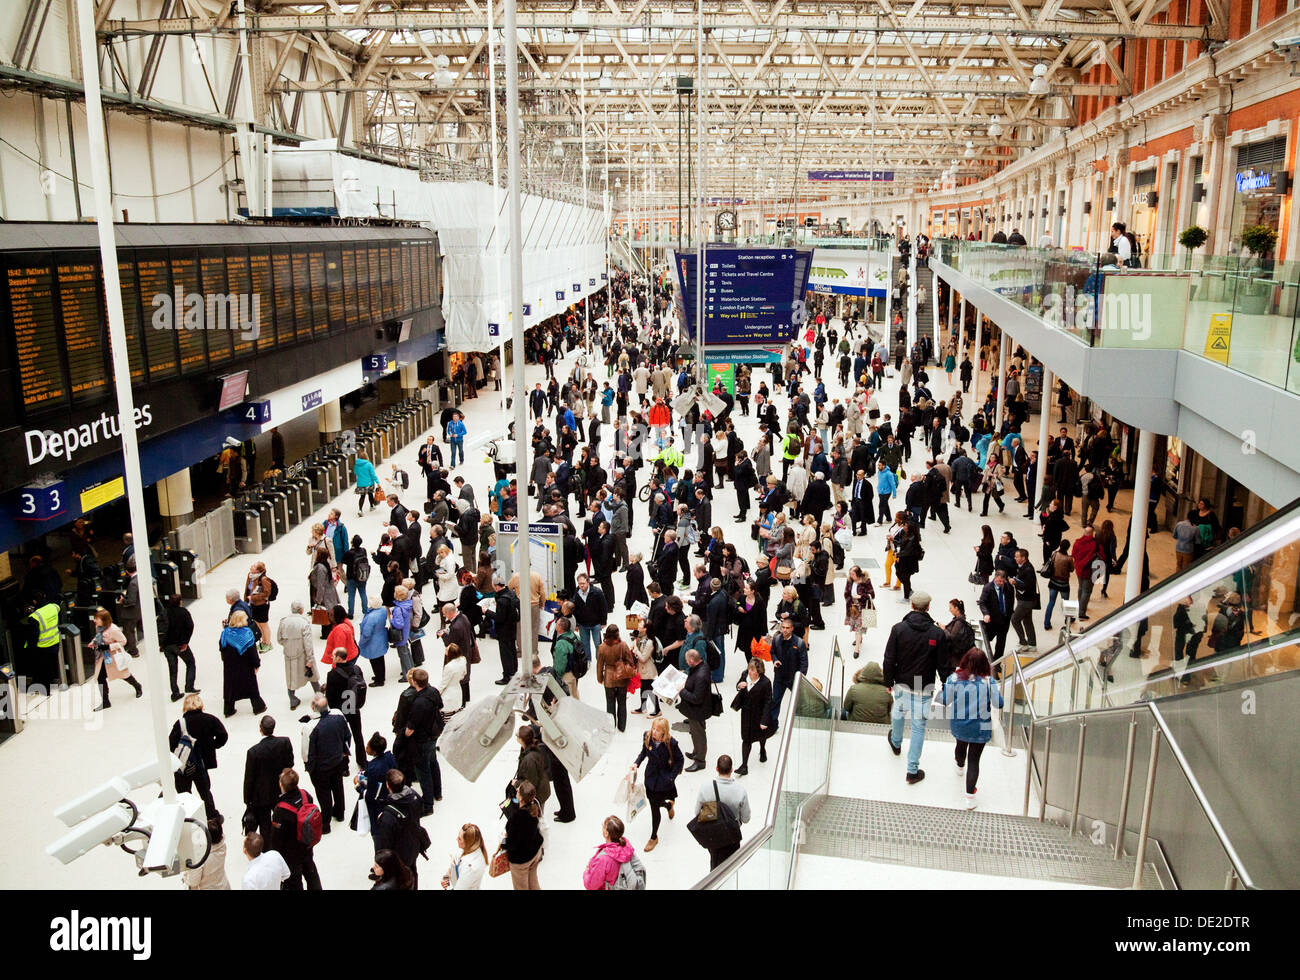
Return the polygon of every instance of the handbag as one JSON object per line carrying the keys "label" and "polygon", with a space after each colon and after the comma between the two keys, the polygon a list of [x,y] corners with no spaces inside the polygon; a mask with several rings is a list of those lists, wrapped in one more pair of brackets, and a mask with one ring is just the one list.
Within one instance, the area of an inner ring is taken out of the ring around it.
{"label": "handbag", "polygon": [[721,803],[716,779],[713,783],[715,801],[706,801],[701,805],[699,813],[688,823],[687,828],[699,844],[710,850],[718,850],[738,845],[741,839],[741,830],[736,818],[729,809]]}
{"label": "handbag", "polygon": [[389,626],[387,629],[387,638],[389,645],[395,647],[401,645],[403,641],[402,631],[395,627]]}
{"label": "handbag", "polygon": [[794,570],[793,565],[787,564],[776,564],[773,571],[774,577],[782,581],[789,581],[793,578]]}
{"label": "handbag", "polygon": [[618,683],[628,683],[635,672],[634,668],[625,661],[621,660],[614,664],[612,669],[614,680]]}
{"label": "handbag", "polygon": [[986,583],[985,578],[978,572],[973,572],[968,575],[968,582],[972,584],[981,586]]}
{"label": "handbag", "polygon": [[313,625],[320,626],[330,625],[332,621],[331,619],[330,610],[323,606],[313,606],[311,614],[311,621]]}
{"label": "handbag", "polygon": [[710,717],[716,717],[721,716],[723,712],[723,699],[721,695],[717,690],[716,684],[710,696]]}
{"label": "handbag", "polygon": [[627,689],[628,694],[634,694],[639,693],[641,686],[641,678],[639,673],[634,673],[629,681]]}
{"label": "handbag", "polygon": [[510,863],[508,855],[504,847],[500,847],[494,854],[491,859],[487,870],[490,877],[499,877],[507,873],[510,869]]}
{"label": "handbag", "polygon": [[648,803],[647,795],[644,785],[640,782],[634,780],[630,787],[627,802],[627,821],[629,825],[635,817],[647,807]]}
{"label": "handbag", "polygon": [[877,625],[877,610],[873,607],[868,607],[861,610],[861,616],[860,620],[862,628],[875,628]]}

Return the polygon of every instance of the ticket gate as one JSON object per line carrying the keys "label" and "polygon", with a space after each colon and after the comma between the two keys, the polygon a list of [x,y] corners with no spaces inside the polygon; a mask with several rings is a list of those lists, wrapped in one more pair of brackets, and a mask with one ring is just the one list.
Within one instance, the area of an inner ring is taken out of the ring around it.
{"label": "ticket gate", "polygon": [[181,598],[186,601],[197,599],[201,597],[201,588],[198,578],[198,557],[193,551],[173,549],[166,549],[163,554],[164,560],[174,563],[178,572],[178,581]]}
{"label": "ticket gate", "polygon": [[273,538],[278,538],[284,535],[294,524],[290,522],[289,497],[289,489],[272,481],[264,481],[254,491],[259,498],[269,503],[271,509]]}
{"label": "ticket gate", "polygon": [[236,552],[241,554],[256,553],[261,553],[263,547],[262,542],[261,519],[259,512],[255,509],[246,506],[242,505],[233,509],[233,521]]}

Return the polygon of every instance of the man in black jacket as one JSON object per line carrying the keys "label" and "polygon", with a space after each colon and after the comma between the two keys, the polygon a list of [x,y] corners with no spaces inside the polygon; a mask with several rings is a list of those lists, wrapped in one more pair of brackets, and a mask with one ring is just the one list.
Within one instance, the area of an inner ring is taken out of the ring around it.
{"label": "man in black jacket", "polygon": [[258,723],[262,739],[249,748],[246,755],[243,796],[246,809],[244,831],[250,830],[249,823],[255,822],[256,830],[267,840],[271,840],[272,824],[272,811],[280,797],[279,779],[284,770],[294,768],[294,756],[292,742],[289,738],[274,735],[276,721],[270,714],[264,714]]}
{"label": "man in black jacket", "polygon": [[477,568],[477,550],[479,533],[480,513],[475,507],[472,501],[461,498],[458,502],[461,508],[459,517],[456,524],[456,533],[461,543],[463,567],[473,573]]}
{"label": "man in black jacket", "polygon": [[612,576],[617,562],[614,538],[611,533],[609,524],[602,520],[598,525],[591,555],[592,570],[603,594],[608,607],[612,608],[617,602]]}
{"label": "man in black jacket", "polygon": [[581,573],[576,578],[577,589],[572,597],[574,620],[584,644],[589,661],[594,663],[597,648],[603,640],[601,634],[608,618],[610,608],[601,589],[591,583],[588,575]]}
{"label": "man in black jacket", "polygon": [[[319,875],[314,863],[312,847],[299,842],[297,831],[297,812],[310,795],[299,788],[299,774],[291,768],[282,772],[279,778],[280,795],[273,810],[271,848],[280,854],[289,868],[290,876],[282,883],[281,890],[303,890],[303,881],[305,877],[307,890],[322,891]],[[328,827],[328,816],[322,807],[323,826]],[[346,752],[343,759],[346,765]]]}
{"label": "man in black jacket", "polygon": [[178,660],[186,666],[184,693],[195,693],[196,666],[194,657],[189,645],[194,629],[193,617],[181,603],[181,596],[176,594],[169,597],[162,640],[163,650],[168,664],[172,702],[178,701],[184,696],[177,684]]}
{"label": "man in black jacket", "polygon": [[1006,572],[1001,568],[997,568],[994,572],[992,579],[983,586],[978,602],[981,613],[981,623],[989,648],[995,659],[1001,657],[1005,650],[1005,643],[1015,605],[1014,591],[1008,582]]}
{"label": "man in black jacket", "polygon": [[1041,606],[1035,569],[1029,561],[1027,550],[1021,548],[1015,552],[1017,568],[1012,584],[1015,592],[1016,604],[1011,619],[1011,626],[1015,629],[1021,645],[1036,646],[1036,636],[1032,612]]}
{"label": "man in black jacket", "polygon": [[686,662],[689,668],[688,678],[680,696],[679,709],[686,719],[692,742],[692,750],[686,755],[694,761],[683,772],[693,772],[703,770],[707,756],[707,740],[706,723],[711,714],[711,681],[707,664],[693,648],[686,653]]}
{"label": "man in black jacket", "polygon": [[865,469],[858,469],[854,480],[851,486],[850,513],[852,533],[854,536],[867,534],[868,525],[872,522],[873,510],[872,502],[875,494],[873,486],[868,477]]}
{"label": "man in black jacket", "polygon": [[394,744],[394,750],[398,755],[407,754],[411,758],[421,789],[422,813],[426,815],[433,813],[434,803],[441,798],[441,776],[436,754],[436,741],[443,728],[441,695],[438,690],[429,684],[428,671],[418,667],[409,672],[410,685],[416,692],[406,703],[407,707],[401,729]]}
{"label": "man in black jacket", "polygon": [[366,764],[361,709],[364,705],[368,688],[358,663],[359,657],[344,661],[336,658],[327,676],[324,690],[328,705],[342,714],[351,731],[353,747],[356,753],[358,767],[363,770]]}
{"label": "man in black jacket", "polygon": [[772,644],[771,657],[773,678],[771,717],[769,733],[774,732],[779,718],[781,702],[786,692],[795,686],[797,674],[808,672],[808,650],[795,621],[788,613],[783,614],[779,611],[780,631]]}
{"label": "man in black jacket", "polygon": [[744,523],[747,519],[747,513],[749,506],[749,491],[757,485],[757,476],[752,462],[743,449],[735,456],[735,466],[732,476],[736,492],[738,507],[738,515],[735,519],[735,523]]}
{"label": "man in black jacket", "polygon": [[324,693],[313,696],[312,707],[321,716],[309,735],[308,754],[304,764],[317,795],[322,817],[322,833],[330,833],[330,820],[344,821],[346,817],[346,804],[343,788],[343,780],[348,770],[348,758],[351,736],[348,723],[342,714],[333,713]]}
{"label": "man in black jacket", "polygon": [[385,850],[394,851],[412,873],[415,880],[412,888],[418,888],[417,860],[423,850],[424,836],[421,831],[421,799],[412,787],[407,786],[400,768],[389,769],[385,777],[385,790],[380,792],[377,798],[379,806],[373,837],[375,853]]}
{"label": "man in black jacket", "polygon": [[800,513],[806,515],[811,514],[815,519],[815,527],[820,535],[822,516],[831,505],[831,493],[823,472],[817,471],[812,475],[799,506]]}
{"label": "man in black jacket", "polygon": [[919,590],[911,593],[911,610],[901,621],[892,627],[883,658],[884,685],[895,693],[891,730],[887,735],[890,748],[897,755],[901,754],[904,718],[910,715],[911,724],[906,781],[913,785],[926,777],[919,765],[925,734],[926,719],[939,663],[949,659],[947,634],[929,616],[930,596]]}
{"label": "man in black jacket", "polygon": [[521,611],[519,600],[511,590],[507,588],[500,578],[494,576],[493,583],[495,590],[495,608],[490,617],[493,624],[502,666],[502,677],[495,682],[499,686],[507,685],[517,671],[518,667],[517,645]]}

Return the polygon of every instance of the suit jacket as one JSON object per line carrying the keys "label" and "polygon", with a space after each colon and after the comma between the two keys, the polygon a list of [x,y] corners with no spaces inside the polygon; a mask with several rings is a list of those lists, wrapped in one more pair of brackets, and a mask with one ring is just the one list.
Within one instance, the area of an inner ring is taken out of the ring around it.
{"label": "suit jacket", "polygon": [[1009,582],[1002,587],[1002,603],[1000,608],[998,595],[999,591],[995,581],[991,580],[984,585],[979,598],[978,604],[982,614],[991,617],[990,627],[996,628],[1009,623],[1015,604],[1014,590]]}
{"label": "suit jacket", "polygon": [[294,767],[294,756],[291,738],[273,735],[264,737],[247,750],[243,793],[246,806],[268,807],[273,806],[281,796],[278,780],[283,769]]}

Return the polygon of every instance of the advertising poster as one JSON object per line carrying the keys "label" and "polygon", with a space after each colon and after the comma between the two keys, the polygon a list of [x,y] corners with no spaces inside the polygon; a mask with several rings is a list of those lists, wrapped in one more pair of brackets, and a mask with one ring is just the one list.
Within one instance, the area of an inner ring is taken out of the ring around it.
{"label": "advertising poster", "polygon": [[735,365],[731,363],[717,363],[709,362],[708,367],[708,374],[707,383],[709,391],[713,391],[719,378],[726,391],[731,395],[735,396]]}

